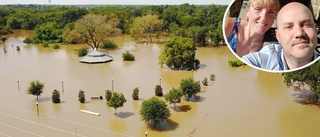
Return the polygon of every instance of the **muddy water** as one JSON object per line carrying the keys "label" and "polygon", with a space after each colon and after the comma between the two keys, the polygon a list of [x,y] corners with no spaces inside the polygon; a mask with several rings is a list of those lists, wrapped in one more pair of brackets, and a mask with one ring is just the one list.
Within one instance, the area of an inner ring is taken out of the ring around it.
{"label": "muddy water", "polygon": [[[320,136],[320,110],[318,106],[299,103],[299,93],[287,88],[283,83],[279,74],[272,74],[258,71],[248,67],[234,68],[229,67],[227,61],[235,58],[226,47],[208,48],[198,48],[196,57],[201,60],[201,68],[195,72],[185,71],[174,71],[164,67],[160,69],[157,64],[157,58],[163,45],[152,44],[150,45],[133,43],[129,36],[124,36],[112,38],[118,44],[119,49],[104,52],[114,57],[114,61],[108,63],[91,65],[80,63],[76,50],[82,45],[61,45],[61,49],[45,48],[38,45],[26,45],[22,43],[24,37],[33,35],[30,31],[15,31],[4,44],[0,44],[0,92],[2,96],[0,103],[0,136],[57,136],[61,137],[78,136],[102,136],[123,137],[132,136],[139,137],[144,136],[147,130],[148,136],[157,137],[185,137],[189,136],[198,137],[214,136],[237,137],[257,136],[262,137],[278,136],[285,137],[298,137],[302,136],[315,137]],[[216,74],[216,81],[210,82],[208,86],[203,88],[196,98],[192,98],[190,102],[184,101],[178,105],[178,111],[173,110],[173,106],[169,105],[171,115],[170,120],[160,124],[156,130],[140,120],[139,110],[142,101],[153,96],[155,85],[161,83],[165,94],[173,87],[179,87],[180,79],[192,77],[197,80],[201,80],[205,77],[209,78],[210,74]],[[106,100],[91,100],[90,96],[103,96],[106,89],[112,89],[112,84],[115,91],[123,93],[127,99],[124,107],[117,109],[117,116],[114,115],[114,109],[106,107]],[[35,96],[25,94],[29,83],[34,80],[38,80],[45,83],[44,92],[40,98],[39,109],[40,114],[38,117]],[[62,104],[52,104],[51,95],[54,88],[61,92]],[[123,62],[121,56],[127,49],[137,57],[135,62]],[[79,104],[77,94],[80,89],[86,91],[86,104]],[[132,91],[136,86],[140,89],[140,101],[133,101],[131,97]],[[81,109],[97,112],[101,116],[95,116],[80,112]],[[16,51],[16,46],[20,46],[21,51]],[[4,45],[9,52],[3,52]]]}

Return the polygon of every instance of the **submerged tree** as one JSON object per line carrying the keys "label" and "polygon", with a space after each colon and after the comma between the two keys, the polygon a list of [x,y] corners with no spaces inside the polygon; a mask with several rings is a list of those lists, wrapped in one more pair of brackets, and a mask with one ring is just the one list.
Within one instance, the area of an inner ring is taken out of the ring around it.
{"label": "submerged tree", "polygon": [[135,60],[135,56],[131,53],[128,51],[127,51],[123,53],[122,54],[123,61],[134,61]]}
{"label": "submerged tree", "polygon": [[116,112],[117,108],[122,107],[123,107],[123,106],[126,101],[126,100],[123,94],[121,93],[114,92],[111,97],[109,101],[107,102],[107,106],[112,107],[115,109],[115,113],[114,113],[116,116]]}
{"label": "submerged tree", "polygon": [[26,37],[23,41],[23,43],[29,44],[28,45],[32,43],[32,39],[30,37]]}
{"label": "submerged tree", "polygon": [[200,90],[200,82],[196,82],[191,78],[185,78],[187,79],[182,79],[180,83],[180,85],[184,95],[187,97],[187,100],[199,92],[200,92],[201,88]]}
{"label": "submerged tree", "polygon": [[160,85],[156,85],[155,90],[155,95],[158,96],[163,96],[163,90],[161,86]]}
{"label": "submerged tree", "polygon": [[153,97],[149,99],[142,102],[142,103],[140,111],[141,119],[145,121],[149,122],[149,121],[153,123],[153,127],[156,127],[156,125],[163,121],[168,119],[170,116],[171,115],[169,110],[167,107],[167,103],[166,105],[165,101],[161,100],[156,97]]}
{"label": "submerged tree", "polygon": [[133,91],[132,96],[133,100],[139,100],[139,90],[137,86]]}
{"label": "submerged tree", "polygon": [[159,60],[159,64],[161,67],[165,64],[166,65],[170,68],[174,69],[191,70],[197,68],[200,63],[199,59],[195,59],[195,55],[196,47],[195,43],[192,39],[180,37],[174,37],[164,45],[164,47],[160,54],[158,58]]}
{"label": "submerged tree", "polygon": [[109,101],[112,95],[112,91],[110,90],[106,90],[105,93],[105,97],[107,101]]}
{"label": "submerged tree", "polygon": [[44,86],[44,83],[42,83],[37,80],[36,81],[32,81],[27,89],[27,94],[35,95],[37,98],[37,102],[39,102],[38,97],[39,96],[42,94]]}
{"label": "submerged tree", "polygon": [[59,91],[55,89],[52,93],[52,102],[55,103],[60,103],[60,92]]}
{"label": "submerged tree", "polygon": [[77,21],[76,20],[74,31],[69,28],[66,29],[64,33],[64,37],[66,42],[71,42],[75,41],[78,43],[85,44],[89,46],[93,49],[98,49],[100,44],[104,44],[103,43],[108,41],[108,37],[113,34],[117,34],[120,33],[120,29],[117,28],[117,24],[118,25],[120,21],[116,15],[110,16],[105,16],[93,14],[88,14],[82,18]]}
{"label": "submerged tree", "polygon": [[183,93],[181,89],[177,89],[173,88],[169,91],[169,93],[164,96],[165,100],[171,104],[175,105],[174,106],[174,109],[176,109],[176,104],[181,102],[181,99],[183,95]]}
{"label": "submerged tree", "polygon": [[291,72],[283,73],[281,75],[284,79],[284,83],[289,87],[293,87],[295,91],[305,90],[306,86],[310,86],[309,87],[314,96],[314,100],[317,101],[318,101],[320,94],[320,61],[317,61],[312,65],[303,69]]}
{"label": "submerged tree", "polygon": [[150,15],[150,14],[145,16],[139,17],[137,17],[134,21],[132,26],[130,30],[131,35],[135,40],[139,40],[140,38],[144,38],[150,43],[152,43],[152,36],[151,34],[155,32],[155,31],[161,27],[162,27],[163,21],[156,15]]}
{"label": "submerged tree", "polygon": [[214,81],[216,77],[215,74],[210,74],[210,80],[213,81]]}
{"label": "submerged tree", "polygon": [[34,39],[33,42],[38,43],[48,42],[49,43],[58,43],[62,42],[62,30],[58,28],[57,23],[55,22],[46,22],[48,23],[39,24],[34,30],[35,35],[33,39]]}
{"label": "submerged tree", "polygon": [[4,36],[0,38],[2,39],[1,40],[3,44],[4,44],[4,43],[7,39],[8,38]]}
{"label": "submerged tree", "polygon": [[78,97],[78,101],[79,99],[80,103],[84,103],[85,101],[85,91],[81,90],[79,90]]}
{"label": "submerged tree", "polygon": [[205,77],[202,82],[202,83],[204,86],[208,86],[208,81],[207,77]]}

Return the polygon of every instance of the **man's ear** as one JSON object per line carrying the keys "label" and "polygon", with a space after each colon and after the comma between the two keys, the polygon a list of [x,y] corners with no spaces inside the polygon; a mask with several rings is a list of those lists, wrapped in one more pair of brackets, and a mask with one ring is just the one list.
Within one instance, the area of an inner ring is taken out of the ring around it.
{"label": "man's ear", "polygon": [[278,29],[275,29],[275,31],[276,37],[279,43],[281,43],[280,41],[280,37],[279,39],[280,35],[278,31]]}

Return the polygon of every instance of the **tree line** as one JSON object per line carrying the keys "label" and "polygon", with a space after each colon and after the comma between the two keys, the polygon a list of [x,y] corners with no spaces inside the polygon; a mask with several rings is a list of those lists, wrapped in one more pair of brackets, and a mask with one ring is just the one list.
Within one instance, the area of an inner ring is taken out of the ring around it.
{"label": "tree line", "polygon": [[[72,30],[75,26],[75,22],[89,14],[102,16],[108,20],[110,24],[113,24],[115,29],[111,34],[131,34],[137,41],[142,39],[148,42],[152,42],[151,34],[155,36],[162,35],[174,35],[193,39],[198,45],[217,45],[223,43],[222,26],[223,15],[227,7],[226,5],[191,5],[187,3],[186,4],[176,5],[155,5],[133,6],[120,5],[116,6],[59,6],[37,5],[6,5],[0,6],[0,35],[8,34],[13,29],[17,29],[34,30],[35,33],[34,42],[37,43],[47,42],[52,43],[60,43],[68,41],[64,37],[63,33],[68,29]],[[138,35],[141,30],[134,26],[144,26],[144,34]],[[143,23],[148,22],[149,24]]]}

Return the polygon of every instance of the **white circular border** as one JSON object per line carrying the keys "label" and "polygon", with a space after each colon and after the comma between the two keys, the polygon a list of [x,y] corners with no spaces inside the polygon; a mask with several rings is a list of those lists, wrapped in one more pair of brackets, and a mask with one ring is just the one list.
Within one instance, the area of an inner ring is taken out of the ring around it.
{"label": "white circular border", "polygon": [[[282,73],[291,72],[303,69],[307,67],[308,67],[316,62],[320,59],[320,57],[319,55],[316,59],[309,63],[301,67],[294,69],[289,70],[279,71],[264,69],[254,66],[250,64],[248,64],[239,57],[231,48],[227,40],[225,33],[225,28],[224,30],[225,23],[225,19],[227,16],[227,14],[231,6],[235,1],[236,0],[233,0],[229,5],[226,10],[224,14],[223,22],[223,26],[222,30],[224,39],[230,51],[231,52],[241,61],[247,65],[255,69],[262,71],[274,73]],[[315,52],[314,50],[314,54],[318,54]]]}

